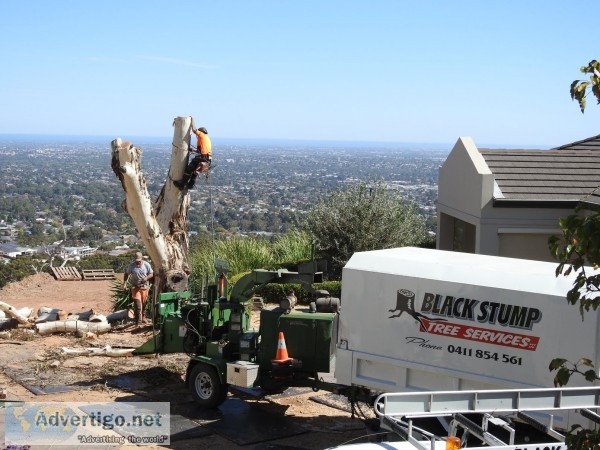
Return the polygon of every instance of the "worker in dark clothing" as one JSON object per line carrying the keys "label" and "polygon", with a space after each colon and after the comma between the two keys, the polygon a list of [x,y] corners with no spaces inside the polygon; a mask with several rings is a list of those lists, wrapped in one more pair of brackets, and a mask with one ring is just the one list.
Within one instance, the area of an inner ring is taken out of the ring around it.
{"label": "worker in dark clothing", "polygon": [[207,132],[206,128],[202,127],[196,129],[194,123],[194,118],[191,119],[192,132],[197,136],[197,144],[196,148],[193,152],[198,154],[188,163],[185,171],[184,176],[181,180],[174,181],[174,185],[182,190],[185,188],[189,189],[193,188],[197,177],[199,173],[207,173],[212,163],[212,144]]}

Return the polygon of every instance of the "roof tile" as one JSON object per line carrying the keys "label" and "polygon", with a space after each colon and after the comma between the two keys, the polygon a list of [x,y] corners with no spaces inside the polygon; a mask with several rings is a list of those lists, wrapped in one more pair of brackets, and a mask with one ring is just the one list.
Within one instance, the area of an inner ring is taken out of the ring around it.
{"label": "roof tile", "polygon": [[479,149],[494,177],[497,184],[503,196],[499,201],[521,200],[534,201],[574,201],[585,200],[591,203],[600,204],[600,136],[550,150],[521,150]]}

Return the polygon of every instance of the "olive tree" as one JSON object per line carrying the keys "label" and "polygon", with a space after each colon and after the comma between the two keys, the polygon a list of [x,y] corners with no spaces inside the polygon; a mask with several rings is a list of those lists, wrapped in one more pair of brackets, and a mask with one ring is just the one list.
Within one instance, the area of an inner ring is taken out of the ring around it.
{"label": "olive tree", "polygon": [[420,215],[416,203],[405,200],[398,194],[390,190],[380,181],[373,184],[362,182],[344,189],[338,189],[326,197],[322,197],[314,208],[310,210],[301,226],[312,235],[318,255],[329,260],[329,273],[334,277],[340,277],[342,268],[354,252],[405,246],[419,245],[426,240],[427,236],[424,217]]}

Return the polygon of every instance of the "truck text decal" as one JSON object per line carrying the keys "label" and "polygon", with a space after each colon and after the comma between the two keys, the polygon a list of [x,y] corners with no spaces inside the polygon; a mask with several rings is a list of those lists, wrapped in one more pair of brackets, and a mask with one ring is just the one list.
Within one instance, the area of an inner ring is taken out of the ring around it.
{"label": "truck text decal", "polygon": [[522,349],[527,350],[535,351],[539,342],[539,337],[515,333],[511,333],[483,328],[448,322],[441,323],[437,322],[432,322],[423,318],[419,330],[424,332],[485,343]]}
{"label": "truck text decal", "polygon": [[440,294],[425,293],[420,311],[435,315],[472,321],[476,321],[480,323],[498,324],[503,326],[531,330],[534,323],[538,323],[542,317],[540,309],[523,306],[513,305],[496,302],[482,301],[474,299],[461,298],[457,298],[450,296],[444,296]]}
{"label": "truck text decal", "polygon": [[507,327],[531,330],[534,324],[540,322],[542,317],[542,312],[536,308],[472,299],[458,298],[425,292],[420,312],[416,311],[415,298],[414,292],[404,289],[397,290],[396,308],[388,311],[396,313],[389,318],[399,317],[405,312],[418,321],[421,332],[451,337],[496,345],[535,351],[539,342],[540,337],[513,332],[494,330],[476,326],[450,322],[446,319],[429,317],[422,313],[428,313],[433,316],[446,317],[485,324],[497,324]]}

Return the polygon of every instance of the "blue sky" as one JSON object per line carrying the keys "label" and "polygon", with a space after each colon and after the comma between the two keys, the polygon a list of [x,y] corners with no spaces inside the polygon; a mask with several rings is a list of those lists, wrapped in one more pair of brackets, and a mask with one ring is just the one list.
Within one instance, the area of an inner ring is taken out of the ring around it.
{"label": "blue sky", "polygon": [[477,1],[329,0],[111,1],[0,1],[0,134],[18,133],[129,136],[172,136],[172,117],[193,114],[198,125],[205,125],[214,140],[220,138],[333,140],[454,143],[459,136],[472,136],[478,146],[524,145],[554,146],[600,134],[600,107],[591,100],[583,116],[569,95],[570,82],[582,76],[578,68],[600,55],[588,18],[599,14],[600,2],[481,0]]}

